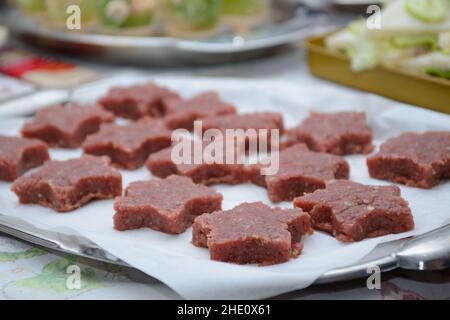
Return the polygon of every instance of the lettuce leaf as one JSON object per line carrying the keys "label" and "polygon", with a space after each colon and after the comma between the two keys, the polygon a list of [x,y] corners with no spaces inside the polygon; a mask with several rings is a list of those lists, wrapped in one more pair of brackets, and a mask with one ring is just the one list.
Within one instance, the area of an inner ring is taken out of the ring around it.
{"label": "lettuce leaf", "polygon": [[418,35],[416,36],[399,36],[391,38],[391,44],[396,47],[401,48],[405,48],[425,46],[429,48],[432,52],[439,48],[438,37],[430,35]]}
{"label": "lettuce leaf", "polygon": [[445,69],[433,68],[426,68],[425,71],[426,74],[437,77],[445,79],[450,80],[450,69],[444,70]]}

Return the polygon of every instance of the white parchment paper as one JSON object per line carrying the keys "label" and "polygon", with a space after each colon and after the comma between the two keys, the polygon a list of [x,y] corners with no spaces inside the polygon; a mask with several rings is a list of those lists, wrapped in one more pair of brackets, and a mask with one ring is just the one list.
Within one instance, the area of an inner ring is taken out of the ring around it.
{"label": "white parchment paper", "polygon": [[[20,205],[15,195],[9,191],[10,183],[0,182],[0,213],[21,218],[38,226],[50,229],[69,228],[89,238],[113,254],[135,267],[165,283],[185,298],[214,299],[239,299],[264,298],[306,287],[326,271],[354,263],[370,252],[378,243],[426,232],[438,227],[450,219],[450,182],[446,181],[431,190],[418,189],[401,186],[402,194],[409,202],[416,222],[415,230],[408,233],[381,237],[352,244],[344,244],[321,232],[316,232],[305,240],[305,248],[301,256],[286,263],[267,267],[252,265],[243,266],[210,261],[208,250],[191,245],[191,229],[178,236],[169,235],[148,229],[120,232],[113,229],[112,218],[114,213],[112,200],[94,201],[74,212],[59,214],[49,209],[34,205]],[[241,112],[269,110],[282,112],[287,127],[293,126],[306,116],[310,110],[326,111],[353,110],[365,111],[373,131],[377,147],[383,141],[404,131],[450,130],[450,116],[406,105],[376,96],[360,92],[343,90],[334,86],[285,83],[277,81],[236,80],[232,79],[171,77],[157,77],[157,81],[179,91],[187,98],[201,91],[212,89],[218,90],[224,99],[236,104]],[[271,205],[265,189],[250,184],[237,186],[213,186],[224,195],[223,209],[229,209],[242,202],[262,201]],[[94,101],[112,84],[125,84],[144,81],[143,76],[123,76],[85,87],[74,93],[75,98],[82,101]],[[371,179],[368,175],[364,156],[346,156],[351,166],[351,180],[367,184],[384,185],[390,183]],[[19,132],[23,120],[11,120],[1,119],[0,124],[0,133],[13,135]],[[135,171],[122,171],[125,186],[131,181],[149,179],[151,175],[146,168]],[[51,154],[53,159],[66,159],[81,156],[81,150],[62,150],[52,149]],[[287,202],[280,205],[288,208],[293,205]]]}

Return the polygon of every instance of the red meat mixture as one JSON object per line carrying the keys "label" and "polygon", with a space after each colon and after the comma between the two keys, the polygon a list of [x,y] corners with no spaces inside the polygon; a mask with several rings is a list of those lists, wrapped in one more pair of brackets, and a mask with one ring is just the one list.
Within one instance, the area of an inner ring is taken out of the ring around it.
{"label": "red meat mixture", "polygon": [[193,130],[193,121],[209,117],[230,114],[235,114],[236,110],[234,106],[221,100],[217,92],[209,91],[187,100],[182,100],[175,98],[169,99],[171,98],[165,99],[165,103],[167,114],[165,118],[166,124],[169,128],[174,129],[183,128],[189,130]]}
{"label": "red meat mixture", "polygon": [[107,157],[84,156],[80,158],[63,161],[47,161],[42,168],[32,174],[18,178],[13,184],[11,190],[16,193],[19,198],[20,202],[25,204],[32,203],[39,204],[43,206],[49,207],[59,212],[65,212],[73,210],[80,207],[93,199],[109,199],[120,195],[122,190],[122,179],[119,171],[109,166],[110,162]]}
{"label": "red meat mixture", "polygon": [[124,196],[116,199],[114,206],[116,213],[114,217],[114,225],[117,230],[125,230],[134,229],[145,227],[171,234],[178,234],[184,232],[192,223],[195,217],[205,213],[209,213],[221,209],[222,195],[207,187],[194,184],[190,178],[178,176],[171,176],[166,179],[154,179],[147,181],[132,182],[127,188]]}
{"label": "red meat mixture", "polygon": [[[164,178],[172,174],[180,175],[190,177],[196,183],[207,185],[222,183],[229,184],[237,184],[247,182],[246,176],[244,174],[244,164],[240,164],[236,162],[227,165],[225,149],[220,156],[214,159],[209,159],[206,155],[195,164],[194,159],[195,144],[193,140],[187,140],[182,143],[188,143],[190,147],[190,151],[186,158],[187,162],[181,163],[178,161],[174,161],[172,153],[178,156],[183,156],[182,152],[178,152],[182,142],[173,146],[160,151],[151,155],[147,161],[147,166],[153,175]],[[210,143],[208,142],[198,142],[202,155]]]}
{"label": "red meat mixture", "polygon": [[98,103],[103,106],[103,108],[112,112],[118,116],[136,120],[144,116],[159,117],[165,114],[164,98],[179,98],[178,94],[165,87],[160,86],[151,82],[146,84],[142,84],[124,87],[119,86],[111,88],[105,96],[99,99]]}
{"label": "red meat mixture", "polygon": [[288,146],[300,142],[305,143],[312,151],[323,152],[339,155],[369,153],[373,150],[372,139],[372,134],[371,130],[366,123],[365,114],[358,112],[348,112],[324,113],[312,112],[299,126],[288,131],[286,145]]}
{"label": "red meat mixture", "polygon": [[414,187],[427,188],[431,188],[439,183],[441,179],[446,179],[450,178],[450,132],[427,132],[423,133],[405,133],[395,138],[390,139],[383,144],[379,152],[375,155],[367,159],[367,163],[371,177],[381,179],[392,181]]}
{"label": "red meat mixture", "polygon": [[[260,147],[263,143],[267,143],[267,147],[271,147],[272,130],[279,130],[279,136],[282,136],[284,128],[282,115],[278,113],[266,112],[255,112],[257,113],[252,113],[211,117],[203,119],[202,126],[204,132],[210,129],[217,129],[226,137],[226,130],[229,129],[235,130],[242,129],[244,132],[251,129],[256,130],[256,135],[254,134],[245,136],[242,142],[245,143],[246,149],[252,143],[257,143]],[[264,135],[258,130],[266,129],[267,133]],[[279,145],[279,139],[275,142]]]}
{"label": "red meat mixture", "polygon": [[26,123],[22,129],[22,133],[24,137],[41,139],[52,146],[71,148],[75,148],[79,147],[89,134],[97,132],[102,123],[114,122],[115,118],[113,114],[104,110],[98,106],[82,106],[78,104],[73,104],[65,108],[63,105],[56,105],[39,110],[33,120]]}
{"label": "red meat mixture", "polygon": [[294,206],[300,208],[309,213],[314,229],[325,231],[335,236],[338,240],[346,242],[359,241],[366,238],[382,236],[387,234],[404,232],[414,229],[413,217],[407,201],[402,198],[398,186],[368,186],[349,181],[340,180],[329,183],[326,189],[316,191],[294,200]]}
{"label": "red meat mixture", "polygon": [[292,257],[297,257],[301,252],[303,248],[301,240],[304,235],[312,233],[309,215],[298,209],[290,209],[272,208],[260,202],[255,203],[244,203],[230,210],[217,212],[203,215],[194,220],[192,241],[195,246],[209,248],[210,256],[212,260],[242,264],[257,263],[261,265],[267,265],[280,263],[288,261]]}
{"label": "red meat mixture", "polygon": [[291,201],[296,197],[312,192],[316,190],[325,188],[327,182],[336,179],[348,179],[350,170],[348,163],[341,157],[329,154],[313,152],[308,149],[304,144],[298,144],[280,152],[279,157],[279,169],[277,174],[261,177],[259,174],[259,166],[248,167],[251,172],[253,182],[267,187],[270,199],[274,202]]}
{"label": "red meat mixture", "polygon": [[31,169],[39,166],[49,159],[48,147],[45,143],[39,140],[6,136],[0,135],[0,180],[12,181],[22,175],[27,171]]}
{"label": "red meat mixture", "polygon": [[95,155],[105,155],[109,157],[116,166],[132,170],[141,167],[150,154],[170,146],[171,144],[171,132],[167,129],[162,121],[146,117],[136,122],[125,125],[107,124],[102,126],[99,132],[88,137],[83,146],[84,153]]}

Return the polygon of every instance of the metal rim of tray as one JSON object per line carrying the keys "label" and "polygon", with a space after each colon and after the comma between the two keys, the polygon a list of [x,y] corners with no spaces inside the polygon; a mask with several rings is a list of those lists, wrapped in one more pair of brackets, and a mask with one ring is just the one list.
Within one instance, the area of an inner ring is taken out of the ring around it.
{"label": "metal rim of tray", "polygon": [[276,46],[289,43],[299,39],[299,35],[303,29],[294,29],[288,32],[274,35],[269,38],[258,38],[247,41],[241,42],[230,43],[194,41],[169,37],[144,37],[122,36],[116,36],[100,34],[93,34],[71,33],[42,28],[36,29],[22,28],[14,24],[9,24],[13,32],[32,35],[36,36],[43,39],[52,39],[58,41],[70,42],[76,44],[121,48],[125,47],[144,48],[160,48],[162,47],[175,48],[180,50],[203,53],[217,53],[238,52],[254,50],[265,48],[269,46]]}
{"label": "metal rim of tray", "polygon": [[[82,236],[51,231],[38,228],[27,222],[21,219],[0,214],[0,232],[4,233],[32,244],[60,252],[97,261],[124,267],[133,267],[120,259],[109,253],[90,240]],[[357,263],[344,267],[331,270],[325,273],[315,281],[315,284],[320,284],[331,283],[362,278],[368,276],[367,271],[369,267],[376,266],[383,272],[392,270],[397,268],[397,261],[395,255],[397,251],[408,239],[406,238],[385,243],[379,245],[369,254]]]}

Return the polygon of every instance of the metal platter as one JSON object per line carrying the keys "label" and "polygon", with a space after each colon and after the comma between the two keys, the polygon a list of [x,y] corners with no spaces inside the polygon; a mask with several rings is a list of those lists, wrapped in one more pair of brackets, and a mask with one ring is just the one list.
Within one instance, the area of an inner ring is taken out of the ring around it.
{"label": "metal platter", "polygon": [[[447,221],[447,225],[425,234],[384,243],[379,245],[367,255],[356,263],[340,268],[328,271],[316,280],[315,284],[329,283],[367,277],[369,268],[376,266],[382,271],[388,271],[399,267],[416,270],[429,270],[450,268],[450,221]],[[0,207],[0,231],[33,244],[61,252],[99,261],[122,266],[131,267],[117,257],[111,254],[95,243],[72,229],[66,229],[51,230],[40,228],[20,218],[1,214]],[[116,80],[112,78],[93,85],[88,85],[84,89],[80,88],[80,95],[88,99],[102,88],[111,86]],[[36,99],[48,102],[54,98],[53,94],[43,92],[35,97],[31,96],[20,101],[16,100],[10,103],[10,107],[35,103]],[[148,80],[147,76],[133,73],[117,75],[122,80],[136,82]],[[67,100],[67,95],[58,97]]]}
{"label": "metal platter", "polygon": [[232,32],[224,31],[215,36],[198,40],[186,40],[170,37],[154,37],[122,36],[58,31],[38,24],[29,19],[25,19],[17,10],[10,8],[3,9],[0,18],[10,29],[13,35],[25,43],[56,51],[85,56],[102,61],[163,66],[192,65],[207,65],[245,60],[267,55],[287,45],[300,41],[309,27],[315,22],[320,13],[303,6],[294,0],[276,0],[271,13],[272,17],[268,23],[249,32],[244,35],[237,36]]}
{"label": "metal platter", "polygon": [[[364,258],[352,265],[328,271],[316,280],[315,284],[331,283],[367,277],[369,268],[376,266],[383,272],[392,270],[399,267],[412,270],[438,270],[450,267],[450,224],[420,236],[396,240],[380,244]],[[0,231],[17,238],[49,249],[102,262],[128,267],[133,267],[106,251],[90,240],[80,235],[46,230],[38,228],[21,219],[0,214]]]}

